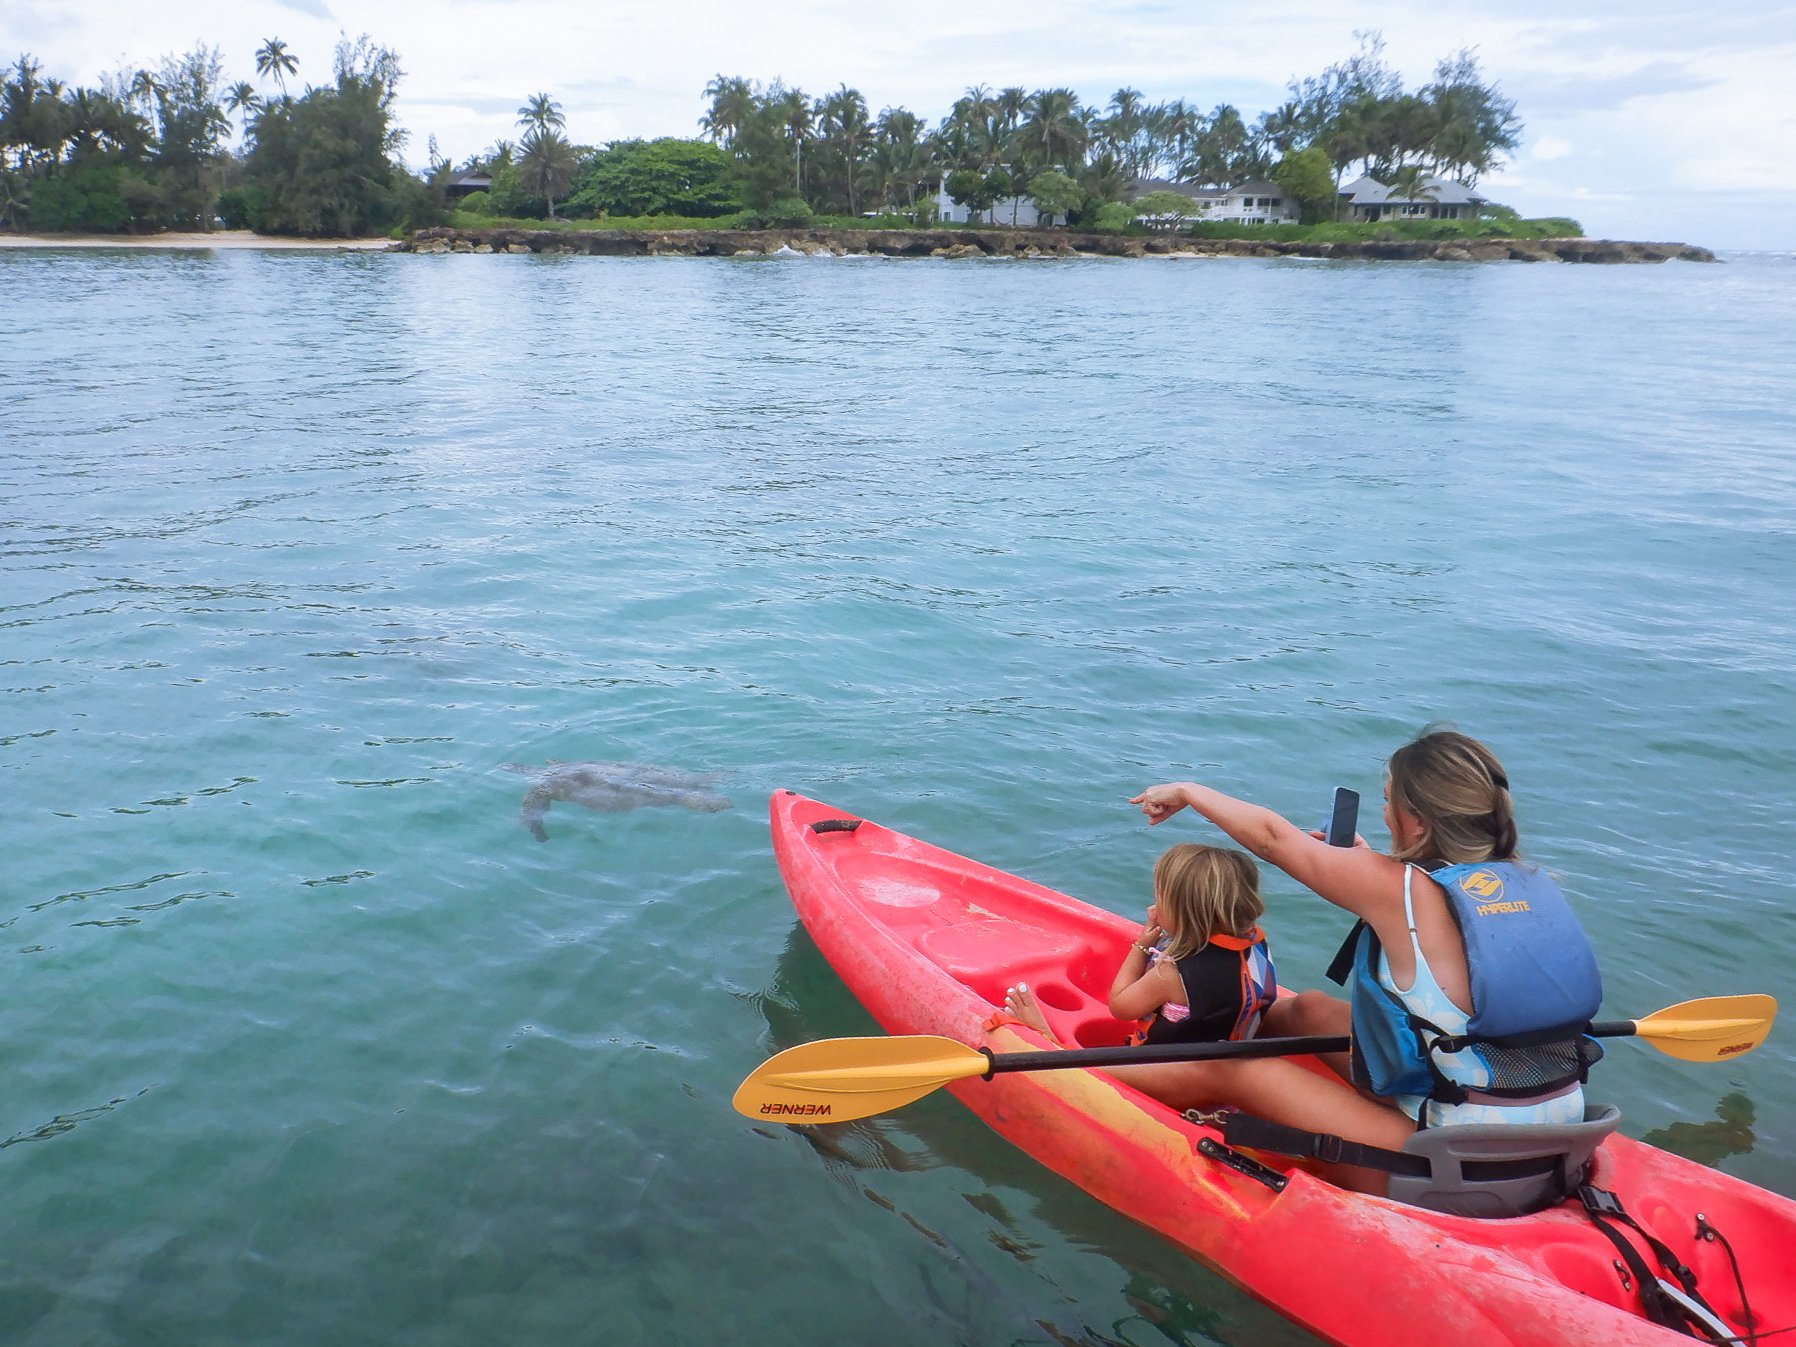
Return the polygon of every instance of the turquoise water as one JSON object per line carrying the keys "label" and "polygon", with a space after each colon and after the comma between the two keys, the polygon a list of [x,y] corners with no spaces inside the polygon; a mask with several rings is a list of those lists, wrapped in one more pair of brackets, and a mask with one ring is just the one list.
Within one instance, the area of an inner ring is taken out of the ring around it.
{"label": "turquoise water", "polygon": [[[1217,261],[1014,263],[0,251],[0,780],[3,784],[0,1332],[10,1344],[981,1343],[1307,1343],[1310,1339],[1008,1148],[941,1093],[880,1121],[773,1135],[729,1110],[735,1083],[777,1046],[871,1027],[796,925],[766,844],[765,796],[788,786],[1111,907],[1139,910],[1152,857],[1196,822],[1148,831],[1123,799],[1150,782],[1193,775],[1313,822],[1337,782],[1377,798],[1382,756],[1427,720],[1446,717],[1494,744],[1517,787],[1527,849],[1563,875],[1603,954],[1610,1016],[1632,1017],[1692,996],[1789,989],[1796,738],[1796,266],[1788,256],[1627,268]],[[1796,1031],[1743,1059],[1701,1067],[1616,1043],[1592,1092],[1621,1104],[1632,1135],[1656,1134],[1752,1181],[1796,1195]],[[720,773],[731,811],[552,809],[542,845],[518,824],[523,781],[505,762],[628,760]],[[1315,982],[1344,922],[1278,879],[1268,924],[1286,981]]]}

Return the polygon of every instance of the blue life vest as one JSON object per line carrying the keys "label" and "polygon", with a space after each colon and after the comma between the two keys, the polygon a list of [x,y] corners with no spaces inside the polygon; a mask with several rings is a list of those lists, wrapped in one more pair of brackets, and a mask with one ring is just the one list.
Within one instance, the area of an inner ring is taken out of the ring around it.
{"label": "blue life vest", "polygon": [[1367,923],[1357,924],[1328,973],[1336,982],[1348,981],[1352,1011],[1353,1081],[1382,1096],[1420,1095],[1448,1103],[1465,1102],[1466,1086],[1443,1075],[1434,1053],[1472,1050],[1490,1078],[1475,1088],[1494,1097],[1522,1098],[1547,1093],[1584,1078],[1601,1051],[1582,1032],[1601,1004],[1602,986],[1593,952],[1560,887],[1541,868],[1512,861],[1452,865],[1433,871],[1464,941],[1473,1009],[1464,1036],[1453,1038],[1418,1015],[1377,980],[1379,941]]}

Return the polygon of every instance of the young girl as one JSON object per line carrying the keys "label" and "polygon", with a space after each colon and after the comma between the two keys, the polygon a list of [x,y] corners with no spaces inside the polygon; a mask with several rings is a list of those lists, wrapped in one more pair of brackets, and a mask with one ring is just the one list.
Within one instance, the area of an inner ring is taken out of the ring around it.
{"label": "young girl", "polygon": [[[1277,995],[1276,977],[1265,939],[1255,923],[1264,915],[1255,862],[1239,850],[1181,843],[1162,854],[1153,869],[1155,901],[1116,973],[1109,994],[1109,1009],[1118,1019],[1146,1021],[1130,1041],[1136,1043],[1204,1042],[1251,1038]],[[1031,991],[1022,983],[1007,992],[1009,1014],[1049,1037],[1054,1037]]]}

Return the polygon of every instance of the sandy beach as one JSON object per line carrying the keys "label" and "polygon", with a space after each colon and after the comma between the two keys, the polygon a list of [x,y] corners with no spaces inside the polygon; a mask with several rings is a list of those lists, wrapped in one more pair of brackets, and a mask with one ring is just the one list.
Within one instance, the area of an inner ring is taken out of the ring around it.
{"label": "sandy beach", "polygon": [[170,232],[152,235],[40,235],[0,233],[0,248],[70,248],[85,249],[110,248],[191,250],[234,249],[372,251],[384,250],[392,240],[382,237],[355,239],[314,239],[262,236],[246,230],[219,230],[210,232]]}

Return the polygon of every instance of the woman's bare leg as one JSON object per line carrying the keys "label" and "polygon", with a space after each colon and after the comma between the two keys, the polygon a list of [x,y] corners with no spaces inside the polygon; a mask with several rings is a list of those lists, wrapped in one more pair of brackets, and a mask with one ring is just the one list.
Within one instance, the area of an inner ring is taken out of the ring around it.
{"label": "woman's bare leg", "polygon": [[[1265,1013],[1257,1037],[1348,1036],[1351,1026],[1351,1007],[1347,1001],[1320,991],[1307,990],[1290,996],[1281,996]],[[1349,1055],[1345,1053],[1318,1054],[1319,1059],[1344,1080],[1350,1077]]]}
{"label": "woman's bare leg", "polygon": [[[1153,1064],[1110,1068],[1110,1075],[1179,1110],[1231,1105],[1256,1116],[1305,1130],[1336,1135],[1352,1141],[1398,1151],[1415,1130],[1414,1122],[1395,1108],[1363,1097],[1343,1081],[1316,1074],[1293,1061],[1273,1058],[1236,1061]],[[1353,1166],[1331,1165],[1323,1168],[1333,1182],[1356,1191],[1384,1194],[1387,1178],[1384,1173]]]}

